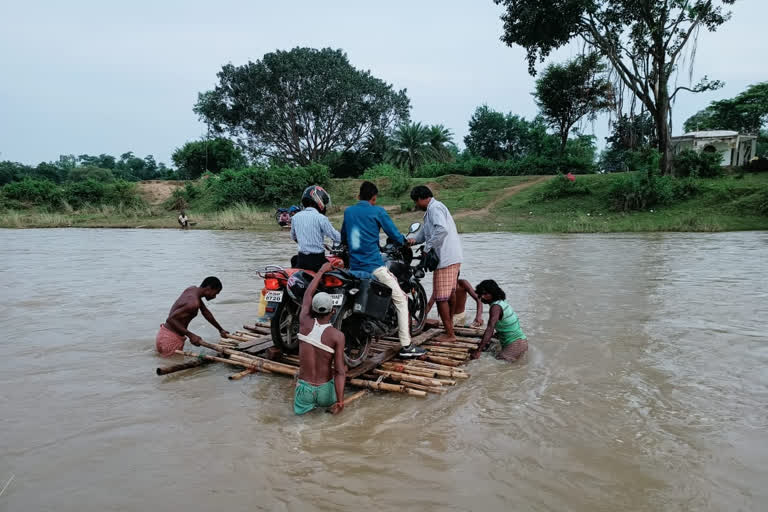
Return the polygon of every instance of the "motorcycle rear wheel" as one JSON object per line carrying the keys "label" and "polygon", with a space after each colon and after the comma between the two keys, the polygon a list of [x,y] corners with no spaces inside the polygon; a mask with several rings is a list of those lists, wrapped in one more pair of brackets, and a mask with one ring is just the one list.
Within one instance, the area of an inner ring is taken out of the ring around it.
{"label": "motorcycle rear wheel", "polygon": [[349,321],[345,324],[343,320],[344,315],[340,313],[333,327],[342,331],[345,336],[344,362],[350,368],[354,368],[358,366],[368,357],[369,349],[373,337],[362,332],[358,322],[354,321]]}
{"label": "motorcycle rear wheel", "polygon": [[417,283],[416,285],[408,296],[409,318],[411,327],[410,336],[415,336],[419,334],[423,331],[427,317],[426,311],[427,301],[426,293],[421,283]]}
{"label": "motorcycle rear wheel", "polygon": [[273,344],[284,353],[289,354],[297,354],[299,347],[299,341],[297,337],[299,330],[299,315],[301,306],[297,306],[285,298],[279,304],[271,321],[270,325]]}

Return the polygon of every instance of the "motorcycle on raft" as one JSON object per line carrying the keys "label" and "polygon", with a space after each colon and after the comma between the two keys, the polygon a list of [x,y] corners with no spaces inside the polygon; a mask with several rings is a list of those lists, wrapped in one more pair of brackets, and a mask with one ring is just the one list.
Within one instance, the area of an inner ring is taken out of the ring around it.
{"label": "motorcycle on raft", "polygon": [[[317,290],[331,294],[335,310],[330,323],[344,333],[346,341],[344,359],[350,369],[359,366],[367,357],[371,341],[378,336],[397,336],[398,324],[396,309],[391,297],[392,290],[372,277],[359,277],[342,268],[347,255],[344,249],[336,248],[330,250],[329,260],[336,268],[326,273]],[[298,354],[299,315],[305,291],[316,274],[303,269],[269,266],[259,274],[265,282],[262,301],[266,303],[265,311],[270,320],[272,340],[275,346],[285,353]],[[427,295],[421,283],[426,271],[421,264],[411,265],[416,260],[421,260],[408,245],[399,245],[387,240],[387,244],[380,248],[387,268],[397,279],[400,287],[408,299],[408,308],[412,336],[418,334],[423,330],[426,320]],[[421,223],[413,223],[406,237],[421,228]]]}

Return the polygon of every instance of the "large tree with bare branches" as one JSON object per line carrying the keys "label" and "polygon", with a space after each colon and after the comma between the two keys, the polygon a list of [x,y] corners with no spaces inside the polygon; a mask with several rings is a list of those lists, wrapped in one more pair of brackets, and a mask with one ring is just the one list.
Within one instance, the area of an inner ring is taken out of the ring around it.
{"label": "large tree with bare branches", "polygon": [[404,89],[396,92],[390,84],[352,66],[343,50],[303,48],[295,48],[289,51],[278,51],[264,55],[261,60],[240,66],[224,65],[218,75],[219,83],[214,90],[201,93],[194,110],[218,133],[226,133],[236,140],[256,159],[265,157],[300,165],[318,162],[331,152],[343,152],[359,149],[372,134],[389,131],[395,126],[409,119],[410,102]]}
{"label": "large tree with bare branches", "polygon": [[526,49],[530,73],[535,75],[535,65],[554,50],[574,40],[580,40],[603,55],[611,64],[616,76],[629,92],[640,101],[656,122],[658,149],[661,154],[660,167],[663,173],[671,171],[670,144],[670,105],[680,91],[700,92],[721,86],[720,82],[711,82],[705,77],[697,85],[670,88],[687,48],[702,28],[713,32],[731,17],[725,6],[734,4],[735,0],[595,0],[493,0],[506,8],[502,17],[504,32],[502,39],[507,45],[520,45]]}

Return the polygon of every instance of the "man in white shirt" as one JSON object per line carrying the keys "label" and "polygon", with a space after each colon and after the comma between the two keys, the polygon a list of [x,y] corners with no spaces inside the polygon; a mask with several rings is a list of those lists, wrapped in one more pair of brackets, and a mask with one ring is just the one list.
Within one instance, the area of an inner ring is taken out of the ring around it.
{"label": "man in white shirt", "polygon": [[453,218],[445,205],[434,198],[431,190],[425,186],[417,186],[411,192],[411,197],[418,209],[425,211],[423,228],[408,240],[410,244],[425,243],[424,254],[434,249],[439,261],[433,277],[433,295],[437,304],[439,315],[444,325],[445,333],[434,340],[448,343],[456,340],[452,318],[455,300],[456,287],[463,255],[461,244]]}

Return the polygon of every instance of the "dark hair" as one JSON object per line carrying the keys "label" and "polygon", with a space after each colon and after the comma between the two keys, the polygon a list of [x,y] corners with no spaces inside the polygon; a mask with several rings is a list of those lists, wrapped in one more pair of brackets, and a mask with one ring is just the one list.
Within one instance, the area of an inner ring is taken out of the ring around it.
{"label": "dark hair", "polygon": [[505,300],[506,298],[505,292],[502,290],[494,280],[484,280],[475,287],[475,291],[478,296],[480,296],[486,293],[490,294],[494,302],[500,300]]}
{"label": "dark hair", "polygon": [[218,278],[213,276],[209,276],[204,279],[199,288],[208,288],[216,290],[222,290],[222,283]]}
{"label": "dark hair", "polygon": [[302,206],[306,208],[310,207],[317,208],[317,206],[313,200],[309,197],[302,197],[301,202]]}
{"label": "dark hair", "polygon": [[427,187],[423,185],[420,185],[413,188],[410,194],[411,199],[414,201],[430,198],[434,197],[432,191]]}
{"label": "dark hair", "polygon": [[377,186],[373,183],[369,181],[365,181],[360,185],[359,199],[365,201],[371,200],[374,196],[378,195],[378,190]]}

